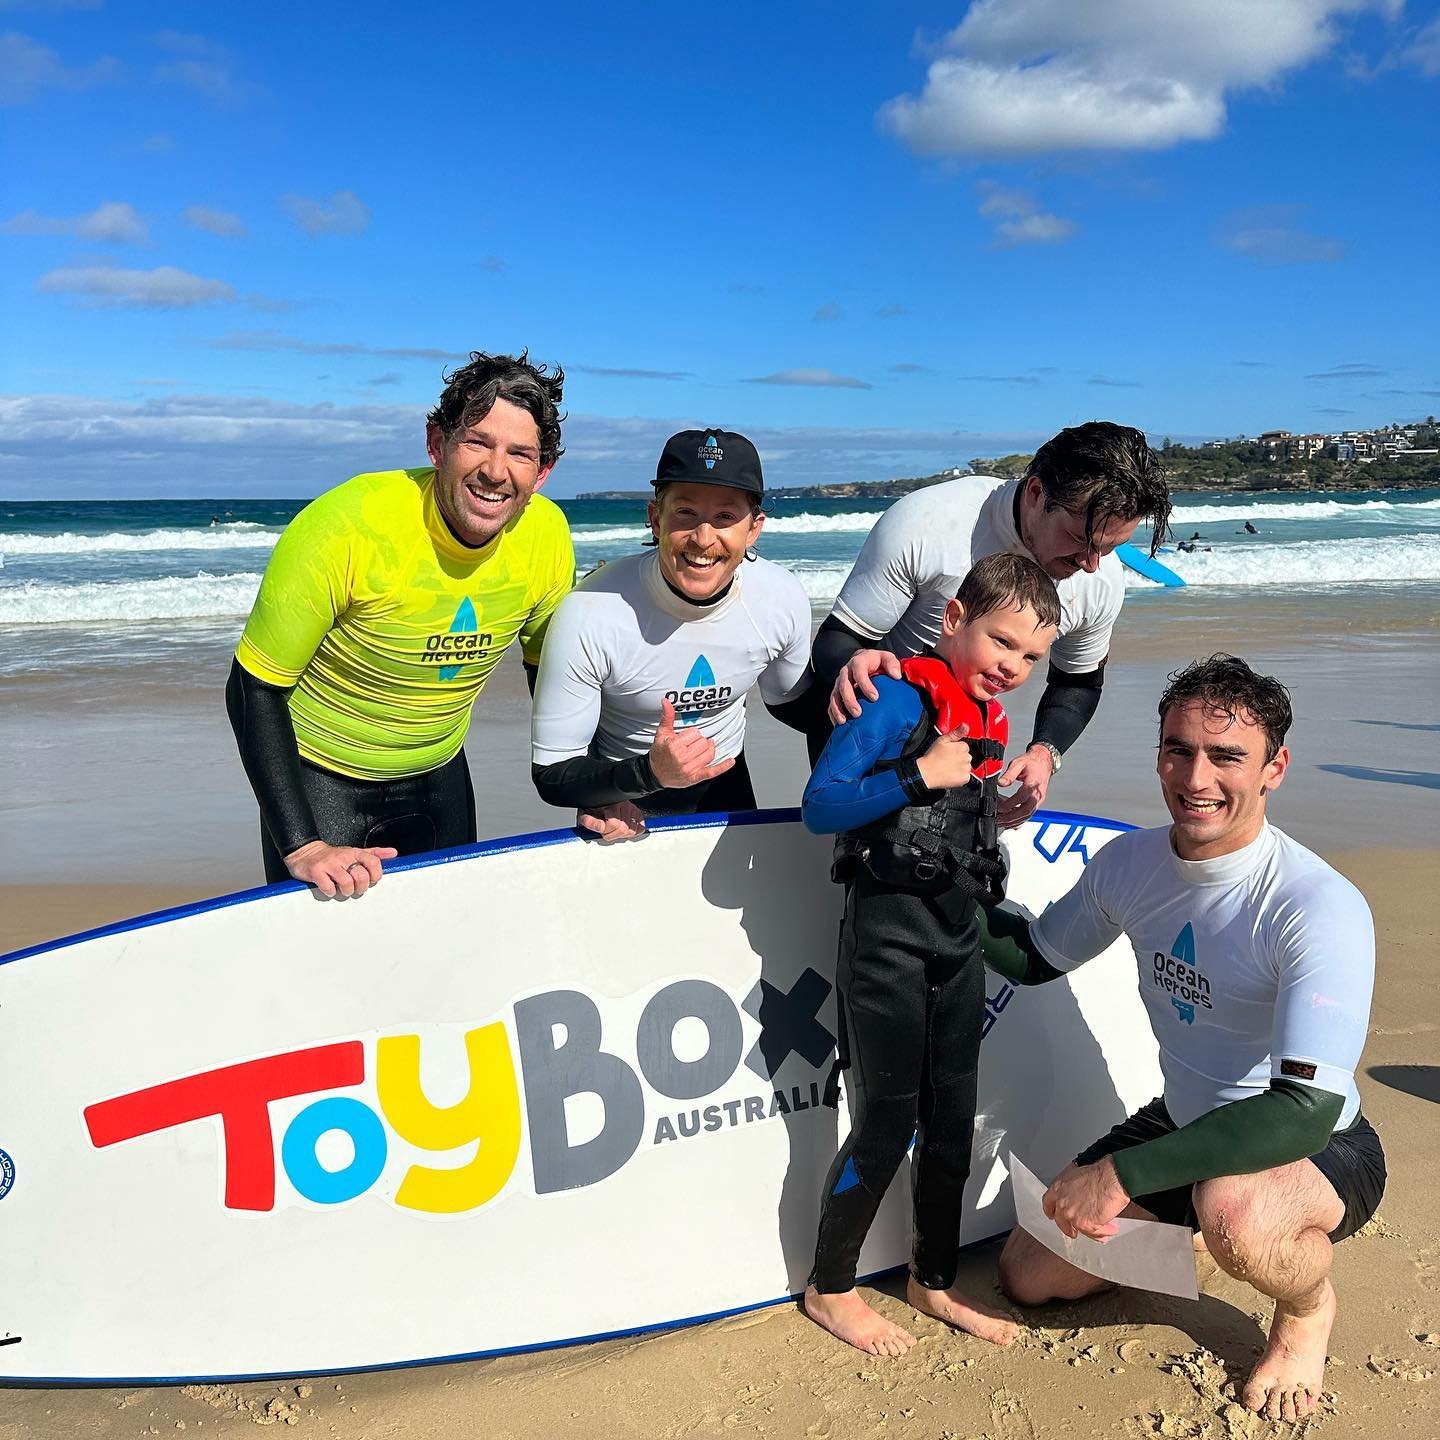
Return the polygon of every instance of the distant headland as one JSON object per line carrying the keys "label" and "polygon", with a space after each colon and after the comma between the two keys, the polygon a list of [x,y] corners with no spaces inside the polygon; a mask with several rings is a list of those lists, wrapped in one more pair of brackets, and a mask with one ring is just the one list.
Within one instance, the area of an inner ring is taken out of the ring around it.
{"label": "distant headland", "polygon": [[[1420,423],[1332,435],[1293,435],[1285,430],[1212,442],[1196,447],[1177,444],[1167,438],[1159,448],[1174,491],[1244,493],[1263,491],[1313,491],[1352,492],[1388,489],[1440,488],[1440,425],[1433,416]],[[878,481],[839,482],[801,487],[780,487],[767,490],[767,499],[888,499],[970,474],[1015,478],[1025,475],[1032,454],[1018,453],[995,457],[979,457],[935,474]],[[577,499],[643,501],[653,495],[650,490],[582,492]]]}

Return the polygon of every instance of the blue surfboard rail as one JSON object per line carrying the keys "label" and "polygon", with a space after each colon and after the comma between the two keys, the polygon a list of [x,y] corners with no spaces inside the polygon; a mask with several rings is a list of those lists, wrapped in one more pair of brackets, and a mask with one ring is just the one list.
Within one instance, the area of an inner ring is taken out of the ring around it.
{"label": "blue surfboard rail", "polygon": [[1180,576],[1163,564],[1132,544],[1125,543],[1116,547],[1115,553],[1125,566],[1151,581],[1170,588],[1183,588],[1186,583]]}

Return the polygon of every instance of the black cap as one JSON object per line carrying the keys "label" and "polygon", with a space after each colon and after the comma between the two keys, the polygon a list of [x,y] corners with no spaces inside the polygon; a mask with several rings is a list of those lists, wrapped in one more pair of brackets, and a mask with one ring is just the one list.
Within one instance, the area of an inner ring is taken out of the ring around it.
{"label": "black cap", "polygon": [[711,484],[728,486],[763,500],[764,486],[760,458],[754,444],[742,434],[712,427],[704,429],[683,431],[674,435],[666,442],[658,464],[654,485],[657,489],[669,483],[680,482]]}

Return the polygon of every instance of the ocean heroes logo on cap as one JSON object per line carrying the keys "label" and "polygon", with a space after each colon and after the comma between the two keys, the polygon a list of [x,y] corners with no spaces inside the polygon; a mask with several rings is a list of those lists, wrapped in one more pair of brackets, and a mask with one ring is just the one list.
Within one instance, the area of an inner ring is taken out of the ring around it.
{"label": "ocean heroes logo on cap", "polygon": [[763,501],[763,474],[759,455],[753,443],[743,435],[713,427],[700,430],[681,431],[669,438],[661,454],[654,482],[656,489],[675,482],[703,483],[730,486]]}

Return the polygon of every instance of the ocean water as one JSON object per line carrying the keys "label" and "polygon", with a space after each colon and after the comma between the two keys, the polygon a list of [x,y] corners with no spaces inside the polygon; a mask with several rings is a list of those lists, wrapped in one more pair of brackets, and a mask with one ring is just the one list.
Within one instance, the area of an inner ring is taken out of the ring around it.
{"label": "ocean water", "polygon": [[[229,647],[242,628],[274,541],[303,500],[36,502],[0,501],[0,676],[47,674],[93,666],[180,662],[197,647]],[[1217,615],[1303,606],[1305,596],[1347,590],[1355,629],[1367,629],[1366,615],[1393,621],[1397,609],[1432,617],[1440,596],[1440,490],[1338,494],[1177,495],[1173,523],[1175,537],[1202,535],[1200,551],[1163,556],[1192,589],[1186,603]],[[761,551],[799,576],[817,609],[828,607],[887,501],[843,499],[774,502],[761,541]],[[581,571],[639,548],[646,535],[640,502],[564,500]],[[1174,595],[1127,571],[1127,583],[1153,606]],[[1243,533],[1248,520],[1260,533]]]}

